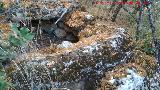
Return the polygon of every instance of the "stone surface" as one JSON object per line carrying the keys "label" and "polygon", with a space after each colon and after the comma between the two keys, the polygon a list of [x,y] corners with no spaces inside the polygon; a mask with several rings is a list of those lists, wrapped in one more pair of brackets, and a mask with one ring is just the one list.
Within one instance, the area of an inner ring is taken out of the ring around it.
{"label": "stone surface", "polygon": [[54,30],[53,33],[59,38],[63,38],[67,36],[67,35],[66,31],[58,28]]}
{"label": "stone surface", "polygon": [[[37,57],[35,56],[33,57],[31,61],[31,57],[29,61],[25,58],[25,61],[22,60],[18,65],[23,65],[21,66],[25,67],[25,71],[23,72],[23,68],[20,68],[21,71],[22,69],[22,73],[27,74],[27,76],[29,78],[33,81],[27,81],[29,87],[31,87],[32,83],[37,83],[38,86],[35,85],[35,88],[39,88],[41,83],[33,80],[37,77],[37,80],[39,81],[44,78],[47,78],[42,82],[48,82],[43,86],[49,85],[53,87],[54,88],[65,88],[63,87],[71,88],[75,88],[70,90],[80,90],[75,87],[70,86],[70,83],[73,83],[81,81],[83,82],[83,80],[89,84],[89,85],[85,84],[86,86],[79,84],[87,88],[92,88],[96,89],[97,88],[92,86],[96,86],[98,81],[102,78],[107,69],[111,68],[128,60],[130,59],[131,53],[129,53],[131,50],[131,46],[128,46],[130,42],[131,42],[129,37],[124,32],[121,28],[115,30],[119,30],[117,31],[116,31],[111,36],[103,35],[101,36],[97,35],[97,40],[94,41],[87,45],[86,44],[79,46],[81,47],[76,47],[76,44],[81,44],[81,42],[80,41],[75,44],[73,44],[63,50],[63,48],[61,53],[59,50],[59,54],[54,53],[45,55],[46,54],[42,55],[43,57],[44,58],[39,58],[39,61],[33,59]],[[19,78],[15,83],[20,83],[20,85],[23,85],[23,81],[20,80],[23,79],[23,78],[19,72],[15,72],[13,76],[13,80]],[[111,44],[112,41],[116,41],[116,47]],[[93,39],[93,37],[92,37],[85,39],[88,41]],[[19,87],[19,85],[16,87],[23,89],[28,87]],[[34,69],[35,71],[30,73],[30,69]],[[51,82],[57,82],[60,84],[54,84]],[[28,76],[28,75],[33,74],[34,73],[35,76]],[[90,83],[92,83],[93,81],[93,85],[90,86],[89,82]],[[62,43],[61,47],[64,44]],[[84,89],[79,89],[82,90],[86,90]],[[90,89],[85,89],[88,90]]]}
{"label": "stone surface", "polygon": [[[32,0],[25,1],[27,0],[21,0],[17,5],[16,2],[6,1],[5,0],[5,4],[6,2],[8,7],[6,7],[7,10],[6,15],[13,20],[14,20],[18,21],[16,20],[32,19],[44,19],[46,20],[57,17],[62,18],[61,15],[62,15],[71,11],[78,7],[79,7],[79,5],[76,0],[67,0],[69,1],[65,0],[63,1],[55,0],[40,0],[36,1]],[[14,4],[11,6],[9,6],[9,3]]]}
{"label": "stone surface", "polygon": [[[160,86],[156,84],[159,84],[159,78],[158,80],[159,75],[158,74],[154,74],[154,76],[148,78],[147,74],[145,70],[145,69],[138,65],[134,63],[131,63],[127,64],[123,65],[125,66],[121,66],[121,68],[117,67],[117,68],[107,72],[105,78],[102,79],[101,88],[100,90],[107,90],[112,88],[112,90],[149,90],[147,89],[155,90],[159,90]],[[152,69],[153,71],[155,70],[153,69]]]}
{"label": "stone surface", "polygon": [[[15,61],[13,61],[13,65],[6,68],[7,73],[13,71],[7,75],[11,80],[12,83],[16,85],[16,90],[68,90],[66,89],[75,90],[120,90],[124,89],[129,90],[135,89],[138,90],[142,89],[146,89],[149,84],[151,90],[159,90],[159,74],[155,74],[155,72],[157,65],[154,58],[145,54],[142,52],[134,50],[133,45],[134,44],[132,40],[126,32],[124,28],[117,28],[116,24],[106,21],[107,22],[102,21],[103,18],[99,21],[94,20],[97,18],[87,13],[87,11],[82,7],[80,7],[76,0],[22,0],[19,5],[14,5],[9,8],[6,6],[6,10],[8,8],[7,15],[10,18],[14,21],[24,20],[25,22],[26,19],[38,21],[37,25],[32,26],[38,30],[41,29],[49,34],[53,34],[57,37],[54,37],[55,41],[60,41],[63,37],[63,41],[57,44],[56,42],[51,43],[51,37],[37,41],[41,43],[43,42],[50,45],[49,47],[45,47],[38,50],[34,48],[31,52],[23,53],[22,55],[18,55]],[[38,22],[43,19],[41,23]],[[41,27],[37,28],[39,24]],[[28,16],[25,19],[24,16]],[[17,19],[16,14],[18,17]],[[56,27],[55,22],[57,25]],[[13,13],[13,15],[10,14]],[[15,15],[15,17],[12,16]]]}

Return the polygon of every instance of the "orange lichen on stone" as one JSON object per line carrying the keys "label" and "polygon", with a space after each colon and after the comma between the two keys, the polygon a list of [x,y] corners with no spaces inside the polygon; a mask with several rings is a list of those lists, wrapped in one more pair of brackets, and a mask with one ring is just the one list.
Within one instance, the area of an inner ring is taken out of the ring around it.
{"label": "orange lichen on stone", "polygon": [[110,39],[109,35],[110,36],[107,32],[105,32],[100,35],[92,35],[91,37],[85,38],[80,39],[80,41],[76,43],[72,43],[72,46],[67,48],[60,48],[56,47],[56,46],[52,48],[53,47],[47,47],[40,50],[40,53],[45,54],[50,54],[54,55],[57,54],[61,54],[65,52],[70,52],[83,47],[89,46],[95,43],[97,43],[97,41],[101,41],[105,40]]}
{"label": "orange lichen on stone", "polygon": [[101,90],[118,90],[115,88],[117,87],[113,85],[110,81],[112,79],[119,79],[127,77],[128,74],[126,70],[129,69],[134,69],[136,73],[137,73],[141,76],[146,76],[147,75],[145,69],[143,68],[139,65],[135,63],[129,63],[127,64],[119,65],[113,68],[113,70],[111,71],[106,72],[105,76],[106,77],[102,78],[101,83]]}
{"label": "orange lichen on stone", "polygon": [[[114,29],[118,27],[114,24],[109,24],[108,26],[107,22],[102,21],[101,22],[95,21],[95,24],[93,25],[86,25],[86,27],[82,30],[80,31],[78,35],[80,38],[89,37],[93,35],[97,35],[103,33],[107,31],[107,33],[111,33],[109,34],[113,33]],[[101,23],[103,22],[103,24]]]}
{"label": "orange lichen on stone", "polygon": [[70,3],[64,2],[63,4],[65,8],[68,8],[72,5]]}
{"label": "orange lichen on stone", "polygon": [[[47,53],[51,54],[56,53],[60,54],[58,53],[69,52],[75,50],[82,47],[88,46],[97,42],[97,41],[106,40],[108,38],[109,40],[109,37],[113,35],[115,30],[114,29],[118,27],[115,23],[112,23],[108,24],[107,22],[103,21],[97,22],[99,21],[94,20],[96,21],[92,21],[96,23],[92,25],[89,25],[91,24],[85,26],[84,29],[83,29],[79,32],[78,36],[80,40],[76,43],[72,43],[72,46],[67,48],[55,48],[55,46],[52,50],[51,48],[52,47],[47,47],[42,49],[43,53]],[[50,48],[51,50],[49,50]]]}
{"label": "orange lichen on stone", "polygon": [[2,1],[4,5],[4,7],[8,7],[11,2],[11,0],[2,0]]}
{"label": "orange lichen on stone", "polygon": [[74,11],[66,16],[66,20],[65,20],[67,25],[70,27],[78,27],[84,25],[85,13],[87,12],[84,12],[77,10],[75,11]]}
{"label": "orange lichen on stone", "polygon": [[[125,64],[119,65],[115,67],[110,71],[106,72],[106,73],[105,77],[101,80],[101,87],[102,89],[100,90],[109,90],[105,88],[110,88],[108,89],[115,87],[114,85],[109,82],[109,80],[114,79],[118,79],[126,77],[127,73],[126,74],[126,69],[134,69],[138,75],[139,74],[141,76],[146,76],[144,77],[148,76],[148,77],[152,76],[157,67],[157,64],[154,57],[146,55],[145,53],[137,50],[133,50],[134,54],[133,58],[127,63]],[[116,90],[116,88],[112,89],[115,90]]]}
{"label": "orange lichen on stone", "polygon": [[107,79],[110,80],[112,76],[114,78],[115,78],[119,79],[117,78],[122,78],[127,76],[126,68],[127,69],[133,69],[134,68],[138,74],[142,76],[146,76],[147,75],[145,69],[139,65],[135,63],[129,63],[127,64],[119,65],[115,67],[112,71],[107,72],[106,75]]}
{"label": "orange lichen on stone", "polygon": [[55,53],[56,49],[57,50],[56,46],[51,46],[53,47],[45,47],[39,50],[40,53],[45,53],[50,54]]}
{"label": "orange lichen on stone", "polygon": [[69,52],[77,49],[80,48],[91,45],[97,42],[97,41],[104,40],[108,38],[109,39],[108,37],[110,36],[106,33],[104,33],[100,35],[93,35],[90,37],[86,38],[82,38],[79,42],[75,43],[73,43],[73,45],[71,47],[67,48],[58,49],[57,53],[58,52],[60,53],[63,52],[64,54],[65,51],[69,51]]}
{"label": "orange lichen on stone", "polygon": [[146,55],[145,53],[138,50],[134,50],[134,55],[133,60],[129,61],[132,63],[135,63],[139,65],[145,69],[148,75],[152,75],[156,69],[158,65],[157,66],[156,60],[157,59],[152,56]]}

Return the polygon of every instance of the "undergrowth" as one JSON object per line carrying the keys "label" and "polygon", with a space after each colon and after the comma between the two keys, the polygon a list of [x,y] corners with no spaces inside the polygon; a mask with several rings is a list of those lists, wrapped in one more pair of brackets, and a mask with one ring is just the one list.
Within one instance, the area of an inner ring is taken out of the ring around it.
{"label": "undergrowth", "polygon": [[[12,86],[9,82],[6,81],[6,74],[4,69],[4,65],[3,63],[9,60],[9,61],[15,58],[16,52],[15,53],[16,49],[17,49],[22,46],[27,45],[28,42],[33,39],[34,35],[34,33],[31,33],[29,29],[27,27],[23,27],[19,28],[18,24],[14,23],[12,23],[10,24],[11,30],[11,31],[8,36],[8,39],[4,40],[2,36],[3,35],[0,35],[1,36],[0,39],[0,90],[5,90],[7,87]],[[2,30],[0,34],[2,34],[3,34]]]}

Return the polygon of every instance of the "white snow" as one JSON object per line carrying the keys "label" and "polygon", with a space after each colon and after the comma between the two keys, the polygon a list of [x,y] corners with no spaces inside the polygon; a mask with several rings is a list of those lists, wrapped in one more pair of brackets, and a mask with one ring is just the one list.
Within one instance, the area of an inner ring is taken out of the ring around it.
{"label": "white snow", "polygon": [[117,49],[118,45],[122,43],[121,39],[123,39],[123,35],[126,35],[124,34],[125,30],[126,29],[120,28],[116,28],[116,34],[111,36],[111,38],[112,38],[114,39],[110,40],[110,43],[113,48]]}
{"label": "white snow", "polygon": [[118,46],[117,43],[117,41],[115,40],[111,40],[110,42],[112,47],[115,48]]}
{"label": "white snow", "polygon": [[116,80],[115,78],[114,80],[112,76],[110,81],[109,79],[109,82],[113,84]]}
{"label": "white snow", "polygon": [[63,41],[62,43],[57,46],[60,48],[68,48],[72,46],[72,43],[68,41]]}
{"label": "white snow", "polygon": [[88,73],[92,71],[93,69],[90,67],[88,67],[83,69],[82,68],[81,73],[84,72],[88,72]]}
{"label": "white snow", "polygon": [[73,62],[74,63],[72,60],[68,62],[63,62],[65,66],[66,67],[70,66]]}
{"label": "white snow", "polygon": [[121,84],[118,86],[117,85],[117,90],[139,90],[141,86],[142,88],[144,85],[144,77],[141,76],[137,74],[134,70],[130,69],[127,69],[126,72],[128,73],[127,77],[122,78],[117,80],[118,79],[113,79],[113,78],[108,82],[111,82],[113,85],[116,81],[117,82]]}
{"label": "white snow", "polygon": [[88,14],[86,16],[85,14],[85,18],[88,20],[93,20],[94,17],[92,15]]}
{"label": "white snow", "polygon": [[99,48],[97,47],[101,44],[95,43],[90,46],[87,46],[83,48],[85,49],[81,52],[88,53],[92,54],[94,50],[98,50]]}

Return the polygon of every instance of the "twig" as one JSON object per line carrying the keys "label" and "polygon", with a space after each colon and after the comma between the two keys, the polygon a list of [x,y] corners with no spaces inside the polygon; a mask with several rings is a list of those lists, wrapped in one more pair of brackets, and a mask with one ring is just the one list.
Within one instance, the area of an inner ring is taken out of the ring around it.
{"label": "twig", "polygon": [[65,9],[61,16],[55,23],[56,24],[61,20],[66,13],[67,13],[68,9]]}

